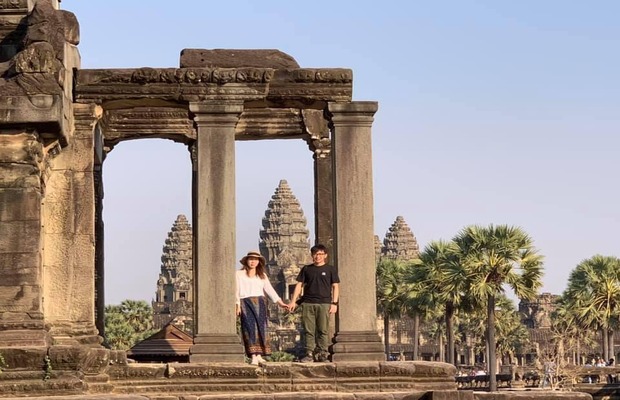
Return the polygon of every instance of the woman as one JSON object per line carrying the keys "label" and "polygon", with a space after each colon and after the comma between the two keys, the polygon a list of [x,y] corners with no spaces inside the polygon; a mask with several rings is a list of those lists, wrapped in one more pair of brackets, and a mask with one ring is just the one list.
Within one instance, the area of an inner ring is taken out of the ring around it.
{"label": "woman", "polygon": [[251,358],[251,364],[256,365],[265,360],[261,357],[270,355],[271,351],[267,329],[267,301],[265,294],[275,303],[284,308],[288,307],[278,295],[272,286],[265,272],[265,258],[256,251],[250,251],[241,259],[242,269],[236,272],[236,313],[241,319],[241,331],[246,354]]}

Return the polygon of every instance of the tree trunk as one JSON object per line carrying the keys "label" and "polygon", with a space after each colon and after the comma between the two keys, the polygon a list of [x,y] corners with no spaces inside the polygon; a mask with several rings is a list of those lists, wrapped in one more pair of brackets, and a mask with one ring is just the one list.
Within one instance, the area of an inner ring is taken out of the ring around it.
{"label": "tree trunk", "polygon": [[576,342],[576,351],[577,355],[576,360],[576,365],[581,365],[582,363],[581,356],[580,343],[580,339],[581,338],[577,337]]}
{"label": "tree trunk", "polygon": [[456,365],[455,360],[455,341],[453,329],[453,320],[454,308],[452,303],[446,303],[446,310],[445,321],[446,325],[447,349],[447,358],[446,362],[451,364]]}
{"label": "tree trunk", "polygon": [[419,359],[419,340],[420,320],[419,315],[416,311],[413,316],[413,327],[414,333],[413,342],[413,360],[415,361]]}
{"label": "tree trunk", "polygon": [[437,361],[444,362],[445,362],[445,353],[444,349],[443,336],[439,330],[438,337],[438,342],[439,360]]}
{"label": "tree trunk", "polygon": [[614,330],[610,328],[608,335],[608,355],[606,359],[608,362],[612,357],[615,360],[614,335],[615,337]]}
{"label": "tree trunk", "polygon": [[608,346],[609,342],[608,337],[608,332],[607,328],[603,327],[602,329],[601,327],[602,343],[602,356],[606,361],[608,358]]}
{"label": "tree trunk", "polygon": [[390,332],[389,325],[390,319],[388,314],[384,312],[384,319],[383,317],[384,327],[384,344],[385,348],[386,360],[390,361]]}
{"label": "tree trunk", "polygon": [[497,391],[497,383],[496,376],[497,372],[496,355],[496,351],[495,328],[494,324],[495,318],[495,297],[492,295],[488,295],[487,316],[487,332],[488,338],[487,342],[488,346],[488,352],[489,358],[487,363],[488,367],[489,381],[489,391],[493,392]]}

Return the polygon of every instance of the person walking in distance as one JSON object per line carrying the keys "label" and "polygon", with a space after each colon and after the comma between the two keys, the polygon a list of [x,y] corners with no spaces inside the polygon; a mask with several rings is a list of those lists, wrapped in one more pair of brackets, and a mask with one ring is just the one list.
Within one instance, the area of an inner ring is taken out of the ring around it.
{"label": "person walking in distance", "polygon": [[[302,324],[304,331],[304,338],[305,356],[299,361],[304,362],[318,361],[323,362],[328,361],[329,331],[330,314],[337,313],[340,280],[336,268],[332,265],[327,264],[327,249],[324,245],[318,244],[311,248],[313,263],[302,268],[297,277],[297,282],[288,308],[291,313],[296,309],[298,301],[301,305],[302,313]],[[303,290],[303,296],[299,298]]]}

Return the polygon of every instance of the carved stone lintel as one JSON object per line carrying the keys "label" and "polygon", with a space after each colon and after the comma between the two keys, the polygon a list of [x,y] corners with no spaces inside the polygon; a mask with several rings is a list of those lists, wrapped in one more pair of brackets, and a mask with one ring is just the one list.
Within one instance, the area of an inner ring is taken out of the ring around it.
{"label": "carved stone lintel", "polygon": [[352,73],[346,69],[319,69],[275,70],[267,68],[140,68],[142,69],[78,70],[75,92],[76,101],[85,102],[134,99],[138,97],[176,101],[198,102],[205,100],[237,100],[247,102],[259,100],[273,103],[280,107],[287,107],[286,102],[300,104],[310,105],[319,102],[314,108],[322,109],[327,101],[350,101],[352,93]]}
{"label": "carved stone lintel", "polygon": [[187,143],[191,140],[195,139],[195,131],[187,109],[182,108],[164,107],[135,107],[129,109],[109,110],[103,115],[102,122],[104,137],[106,145],[113,146],[123,140],[145,137],[154,137],[167,138],[176,141]]}

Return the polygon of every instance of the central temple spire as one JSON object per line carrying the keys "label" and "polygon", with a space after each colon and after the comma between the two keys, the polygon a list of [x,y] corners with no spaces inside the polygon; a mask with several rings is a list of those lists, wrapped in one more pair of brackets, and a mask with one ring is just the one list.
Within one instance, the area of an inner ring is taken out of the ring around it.
{"label": "central temple spire", "polygon": [[286,180],[281,180],[268,204],[262,223],[263,229],[260,230],[260,241],[259,246],[261,254],[266,258],[268,272],[276,290],[283,298],[288,299],[290,294],[288,288],[295,284],[295,280],[300,267],[310,262],[309,253],[309,232],[307,228],[307,222],[300,204],[298,200],[293,193]]}

